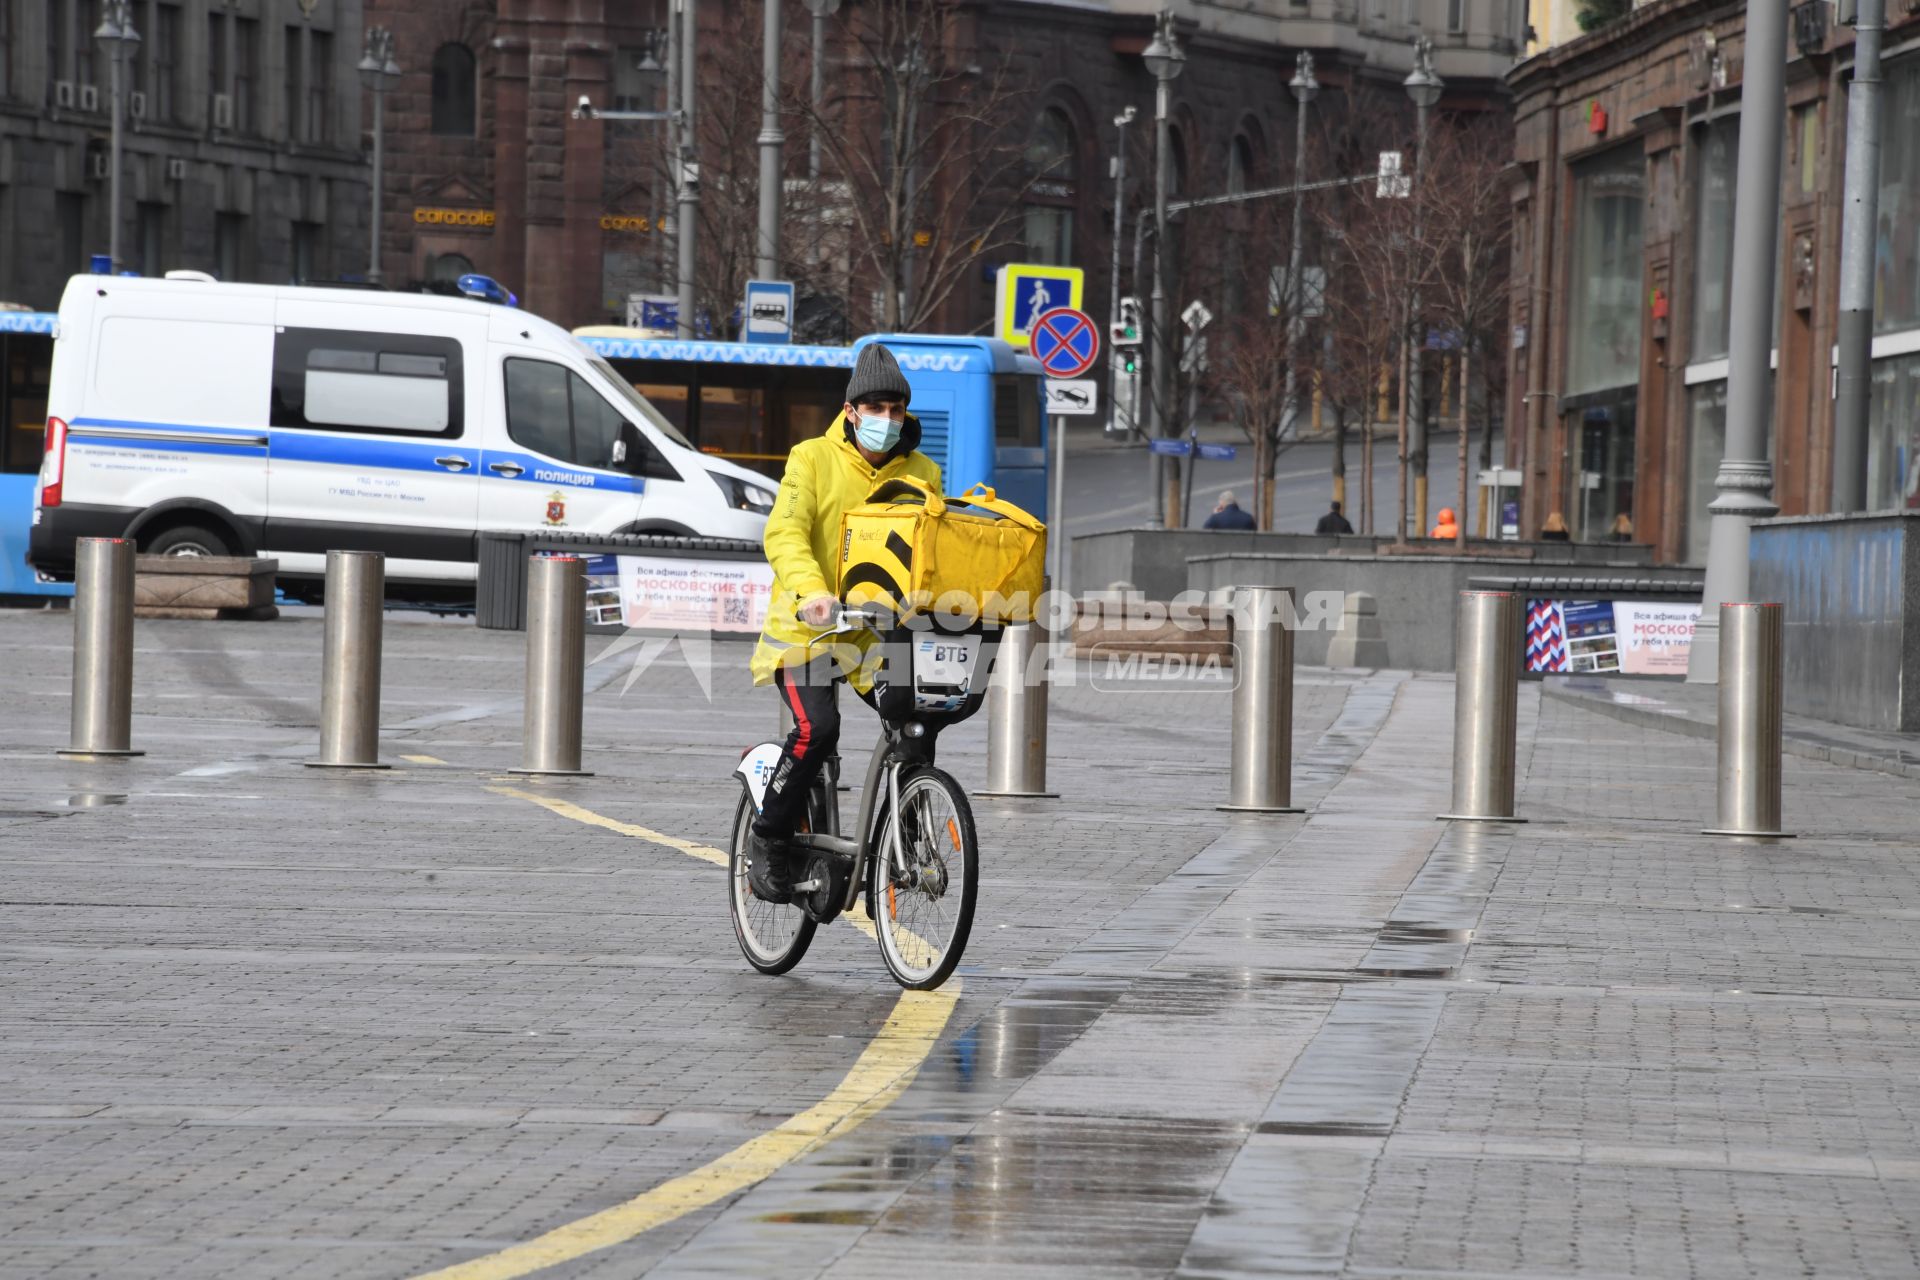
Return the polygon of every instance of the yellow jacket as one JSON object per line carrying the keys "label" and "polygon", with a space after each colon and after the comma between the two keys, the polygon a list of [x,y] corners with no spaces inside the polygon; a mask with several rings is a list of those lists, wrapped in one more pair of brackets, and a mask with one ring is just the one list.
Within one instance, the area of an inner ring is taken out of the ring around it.
{"label": "yellow jacket", "polygon": [[921,438],[920,422],[909,413],[895,454],[877,468],[868,463],[848,437],[843,413],[818,437],[801,442],[791,450],[775,503],[764,532],[764,549],[775,574],[765,627],[749,664],[756,686],[771,683],[778,667],[800,664],[829,651],[858,689],[869,683],[859,665],[865,644],[807,645],[817,635],[796,617],[801,603],[822,595],[838,597],[841,525],[845,511],[860,504],[880,483],[903,475],[921,479],[938,492],[942,485],[939,465],[915,450]]}

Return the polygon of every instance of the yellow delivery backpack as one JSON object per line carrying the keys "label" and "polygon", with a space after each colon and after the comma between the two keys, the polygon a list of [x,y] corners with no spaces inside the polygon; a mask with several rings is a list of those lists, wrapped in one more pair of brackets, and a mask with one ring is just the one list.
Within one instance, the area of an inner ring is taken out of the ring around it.
{"label": "yellow delivery backpack", "polygon": [[945,498],[914,477],[898,477],[885,483],[843,516],[839,595],[850,605],[881,603],[903,615],[931,609],[972,620],[987,615],[1000,622],[1031,621],[1043,586],[1046,539],[1045,525],[1014,504],[997,498],[992,489],[981,485],[959,498]]}

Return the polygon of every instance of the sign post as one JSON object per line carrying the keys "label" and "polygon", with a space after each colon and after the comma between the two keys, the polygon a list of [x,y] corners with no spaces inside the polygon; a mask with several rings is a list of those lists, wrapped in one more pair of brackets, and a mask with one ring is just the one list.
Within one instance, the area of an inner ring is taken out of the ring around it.
{"label": "sign post", "polygon": [[[1050,376],[1045,395],[1053,438],[1054,460],[1049,517],[1053,527],[1050,543],[1053,565],[1052,584],[1055,590],[1066,591],[1068,548],[1064,522],[1066,442],[1065,422],[1052,420],[1059,414],[1091,414],[1094,408],[1093,379],[1077,380],[1096,362],[1100,344],[1098,331],[1089,315],[1072,307],[1052,307],[1032,318],[1028,326],[1030,351]],[[1083,396],[1084,406],[1074,403]]]}

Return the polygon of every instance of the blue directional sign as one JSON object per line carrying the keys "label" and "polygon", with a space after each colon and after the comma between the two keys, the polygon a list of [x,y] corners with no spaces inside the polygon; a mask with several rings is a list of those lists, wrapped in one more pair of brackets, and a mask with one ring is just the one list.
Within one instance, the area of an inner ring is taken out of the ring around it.
{"label": "blue directional sign", "polygon": [[1058,307],[1039,315],[1030,325],[1030,351],[1050,376],[1059,379],[1076,378],[1092,366],[1099,352],[1098,334],[1090,317],[1072,308]]}
{"label": "blue directional sign", "polygon": [[1192,442],[1185,439],[1163,439],[1157,438],[1149,441],[1149,448],[1152,453],[1170,456],[1186,456],[1191,452]]}
{"label": "blue directional sign", "polygon": [[1197,446],[1199,457],[1203,459],[1222,461],[1233,461],[1238,453],[1236,447],[1231,445],[1202,443]]}

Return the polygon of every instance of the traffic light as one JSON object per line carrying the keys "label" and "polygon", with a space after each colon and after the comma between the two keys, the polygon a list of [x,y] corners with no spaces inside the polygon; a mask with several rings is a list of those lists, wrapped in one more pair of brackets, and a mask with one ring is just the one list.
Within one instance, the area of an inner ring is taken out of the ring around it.
{"label": "traffic light", "polygon": [[1108,434],[1115,436],[1130,435],[1138,429],[1138,417],[1140,382],[1138,357],[1135,351],[1116,352],[1113,382],[1111,418],[1108,427]]}
{"label": "traffic light", "polygon": [[1127,296],[1120,299],[1119,310],[1110,325],[1111,344],[1116,348],[1136,347],[1141,344],[1141,304],[1137,297]]}

